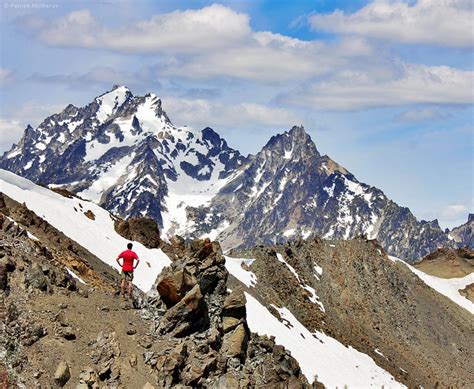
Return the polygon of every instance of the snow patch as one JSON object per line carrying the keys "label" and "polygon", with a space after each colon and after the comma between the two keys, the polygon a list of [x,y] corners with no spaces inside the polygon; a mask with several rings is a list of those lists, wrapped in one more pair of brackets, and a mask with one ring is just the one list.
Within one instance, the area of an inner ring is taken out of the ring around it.
{"label": "snow patch", "polygon": [[127,172],[127,168],[133,159],[136,154],[131,154],[133,155],[126,156],[119,160],[113,165],[112,165],[105,171],[94,181],[90,187],[78,193],[79,196],[92,201],[96,203],[100,203],[101,197],[104,192],[109,188],[115,184],[119,178]]}
{"label": "snow patch", "polygon": [[39,241],[39,238],[38,238],[33,234],[28,231],[27,230],[27,234],[28,238],[35,241]]}
{"label": "snow patch", "polygon": [[126,98],[127,87],[122,86],[101,96],[96,99],[100,106],[96,114],[96,116],[100,123],[104,123],[106,121],[116,108],[121,106],[125,102]]}
{"label": "snow patch", "polygon": [[66,267],[67,272],[74,278],[78,280],[80,283],[85,284],[86,284],[86,282],[82,280],[79,276],[74,273],[73,271]]}
{"label": "snow patch", "polygon": [[285,322],[289,324],[288,327],[274,316],[252,296],[245,292],[247,303],[247,322],[251,331],[261,335],[275,336],[275,343],[282,345],[290,351],[292,356],[299,362],[302,372],[310,383],[316,378],[326,386],[331,388],[340,387],[379,388],[383,386],[393,388],[401,388],[406,387],[399,383],[387,372],[375,364],[371,357],[343,344],[321,332],[311,333],[301,324],[287,308],[277,308],[280,315]]}
{"label": "snow patch", "polygon": [[16,149],[18,150],[12,151],[12,152],[8,154],[7,159],[10,159],[15,157],[21,154],[21,149]]}
{"label": "snow patch", "polygon": [[395,262],[400,262],[404,264],[428,286],[447,297],[460,306],[466,309],[472,314],[474,314],[474,303],[473,303],[458,292],[466,287],[466,286],[474,283],[474,272],[462,278],[455,278],[445,279],[429,275],[419,270],[398,258],[393,256],[389,256],[389,259]]}
{"label": "snow patch", "polygon": [[255,259],[237,258],[230,257],[228,256],[224,256],[226,261],[225,265],[230,274],[231,274],[248,287],[255,287],[257,283],[257,277],[253,272],[246,270],[242,267],[242,264],[249,266],[255,261]]}
{"label": "snow patch", "polygon": [[322,275],[323,271],[322,267],[318,266],[320,265],[314,264],[314,270],[317,275],[315,275],[317,279],[318,277],[318,280],[321,275]]}
{"label": "snow patch", "polygon": [[28,163],[24,166],[24,170],[27,170],[31,168],[33,164],[34,160],[32,160],[28,161]]}
{"label": "snow patch", "polygon": [[323,305],[319,300],[319,297],[318,297],[314,288],[304,283],[299,276],[295,269],[289,264],[285,261],[283,257],[280,253],[276,253],[277,259],[282,263],[286,265],[287,267],[295,277],[299,283],[301,287],[311,294],[310,295],[309,298],[312,303],[317,304],[322,312],[325,312],[325,309]]}

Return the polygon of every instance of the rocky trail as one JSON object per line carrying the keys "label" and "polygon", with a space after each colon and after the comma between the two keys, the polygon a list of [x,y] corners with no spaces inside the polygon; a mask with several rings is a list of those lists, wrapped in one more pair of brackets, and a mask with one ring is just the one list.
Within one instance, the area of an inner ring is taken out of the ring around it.
{"label": "rocky trail", "polygon": [[[51,251],[35,236],[6,214],[19,209],[4,206],[0,218],[1,241],[0,246],[0,312],[2,316],[0,350],[3,361],[0,365],[0,379],[4,388],[51,388],[58,387],[82,389],[89,388],[236,387],[261,387],[270,386],[299,388],[310,387],[296,361],[282,346],[276,345],[273,339],[252,334],[246,323],[245,295],[237,289],[230,293],[227,284],[228,273],[224,265],[224,258],[218,244],[197,240],[188,246],[181,241],[175,241],[172,265],[163,272],[156,285],[161,294],[145,294],[135,289],[133,299],[124,298],[116,293],[118,281],[112,270],[103,274],[95,269],[77,266],[71,271],[66,267],[64,257],[71,254],[69,245],[56,244]],[[50,241],[61,241],[54,231],[48,228]]]}

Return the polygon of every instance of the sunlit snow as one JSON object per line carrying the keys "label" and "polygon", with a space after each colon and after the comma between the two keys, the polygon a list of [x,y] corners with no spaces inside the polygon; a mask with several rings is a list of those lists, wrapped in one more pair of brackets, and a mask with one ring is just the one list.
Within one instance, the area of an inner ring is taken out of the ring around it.
{"label": "sunlit snow", "polygon": [[236,258],[225,256],[226,262],[226,267],[230,274],[231,274],[243,283],[248,287],[252,287],[256,285],[257,281],[257,277],[253,272],[246,270],[242,268],[242,264],[249,266],[254,262],[254,259]]}
{"label": "sunlit snow", "polygon": [[447,279],[433,276],[425,273],[408,264],[397,257],[389,256],[391,260],[403,263],[427,285],[447,297],[460,306],[466,309],[471,313],[474,314],[474,303],[473,303],[465,297],[458,292],[466,287],[466,286],[474,283],[474,272],[462,278],[451,278]]}
{"label": "sunlit snow", "polygon": [[261,335],[275,336],[276,343],[282,345],[290,351],[292,355],[299,363],[302,371],[311,384],[316,378],[328,388],[344,388],[346,384],[348,388],[379,388],[383,386],[387,388],[400,388],[405,386],[399,383],[387,372],[375,364],[371,357],[343,344],[319,331],[313,334],[297,320],[287,308],[279,308],[278,312],[284,321],[289,324],[289,328],[270,313],[270,311],[249,294],[245,293],[247,301],[247,322],[251,331]]}
{"label": "sunlit snow", "polygon": [[[25,202],[27,207],[59,230],[95,255],[100,259],[115,269],[120,269],[115,260],[119,253],[125,249],[128,241],[116,233],[113,219],[109,213],[93,203],[75,198],[70,199],[62,196],[45,188],[36,185],[31,182],[12,173],[0,169],[0,191],[17,201],[21,203]],[[134,283],[144,291],[150,290],[158,275],[164,267],[170,264],[169,258],[159,249],[147,249],[141,244],[135,241],[134,248],[141,260],[141,264],[135,272]],[[91,210],[95,217],[94,221],[83,215],[85,210]],[[145,261],[150,263],[150,267],[145,266]]]}

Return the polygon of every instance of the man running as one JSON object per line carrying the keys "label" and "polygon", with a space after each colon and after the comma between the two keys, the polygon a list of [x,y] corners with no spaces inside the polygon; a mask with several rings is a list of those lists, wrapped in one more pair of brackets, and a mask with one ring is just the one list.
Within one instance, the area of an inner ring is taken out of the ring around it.
{"label": "man running", "polygon": [[[128,279],[128,293],[131,298],[132,294],[133,287],[132,283],[133,279],[133,272],[140,262],[138,257],[136,253],[132,250],[133,244],[128,242],[127,246],[127,250],[123,251],[116,259],[118,265],[122,267],[121,278],[122,276],[121,285],[121,291],[122,295],[125,295],[125,288],[126,282]],[[119,260],[121,258],[124,260],[122,265]],[[134,260],[136,260],[136,265],[134,265]]]}

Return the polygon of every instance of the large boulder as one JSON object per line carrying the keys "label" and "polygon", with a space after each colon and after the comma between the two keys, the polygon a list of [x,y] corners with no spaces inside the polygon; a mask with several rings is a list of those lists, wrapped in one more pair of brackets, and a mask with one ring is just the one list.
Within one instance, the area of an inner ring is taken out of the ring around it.
{"label": "large boulder", "polygon": [[246,316],[246,299],[245,295],[241,289],[235,289],[225,298],[223,308],[223,315],[233,317],[238,319],[242,318]]}
{"label": "large boulder", "polygon": [[159,231],[157,224],[153,219],[147,218],[131,218],[127,220],[122,220],[120,219],[115,221],[115,231],[128,240],[140,242],[147,248],[157,248],[161,246],[161,241]]}
{"label": "large boulder", "polygon": [[158,331],[163,334],[171,332],[175,337],[185,336],[195,331],[205,329],[209,322],[207,311],[207,307],[198,284],[193,289],[186,294],[184,298],[166,312],[161,321]]}
{"label": "large boulder", "polygon": [[163,302],[165,303],[168,308],[173,306],[180,301],[186,294],[189,291],[195,286],[197,282],[196,278],[185,269],[180,269],[173,272],[170,267],[163,271],[158,279],[157,285],[157,289]]}
{"label": "large boulder", "polygon": [[248,337],[248,330],[244,324],[239,324],[232,332],[228,334],[224,337],[223,348],[224,354],[227,358],[238,357],[244,357],[246,353],[247,349]]}
{"label": "large boulder", "polygon": [[28,272],[26,281],[30,287],[38,289],[42,291],[46,291],[48,287],[48,279],[44,273],[42,268],[39,264],[34,262]]}

